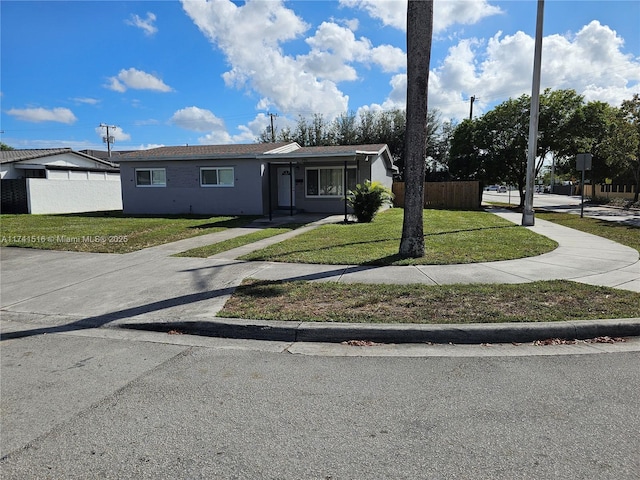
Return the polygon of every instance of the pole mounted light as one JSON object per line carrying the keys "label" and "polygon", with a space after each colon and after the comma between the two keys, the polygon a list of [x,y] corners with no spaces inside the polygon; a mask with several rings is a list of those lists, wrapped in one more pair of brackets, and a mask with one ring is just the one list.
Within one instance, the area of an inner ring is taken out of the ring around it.
{"label": "pole mounted light", "polygon": [[533,206],[533,200],[535,173],[535,161],[537,150],[538,122],[539,116],[539,100],[541,68],[542,38],[543,30],[544,0],[538,0],[537,5],[537,13],[535,45],[532,89],[528,149],[525,200],[522,221],[522,226],[534,226],[535,220]]}

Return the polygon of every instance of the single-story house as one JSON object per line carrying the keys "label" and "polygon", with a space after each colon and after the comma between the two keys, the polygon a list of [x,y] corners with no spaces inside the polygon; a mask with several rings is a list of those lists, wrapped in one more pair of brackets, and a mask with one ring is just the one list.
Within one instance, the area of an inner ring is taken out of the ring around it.
{"label": "single-story house", "polygon": [[270,215],[277,210],[292,214],[298,212],[343,213],[346,208],[345,193],[366,180],[378,181],[390,188],[397,169],[386,144],[313,147],[300,147],[296,142],[286,143],[265,143],[230,145],[209,145],[153,148],[119,156],[124,214],[200,214],[223,215]]}
{"label": "single-story house", "polygon": [[75,151],[70,148],[58,148],[54,149],[31,149],[0,151],[0,173],[1,213],[23,213],[44,214],[75,213],[97,211],[122,210],[122,202],[119,169],[109,162]]}

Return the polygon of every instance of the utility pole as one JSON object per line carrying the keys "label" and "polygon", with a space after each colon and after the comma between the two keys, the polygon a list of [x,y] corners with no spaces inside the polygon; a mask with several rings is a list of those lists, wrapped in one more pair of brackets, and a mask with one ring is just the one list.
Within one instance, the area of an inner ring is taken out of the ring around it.
{"label": "utility pole", "polygon": [[102,128],[106,128],[106,136],[103,136],[103,143],[107,143],[108,151],[108,156],[110,159],[111,155],[111,144],[116,142],[115,141],[115,137],[111,135],[109,130],[111,129],[115,130],[117,127],[113,125],[109,125],[102,123],[99,126]]}
{"label": "utility pole", "polygon": [[275,138],[274,121],[274,117],[275,117],[279,116],[277,114],[269,113],[270,118],[271,132],[271,142],[274,143],[275,143]]}
{"label": "utility pole", "polygon": [[533,73],[528,147],[527,167],[524,205],[521,226],[534,226],[535,222],[535,216],[533,206],[533,201],[535,174],[535,160],[537,152],[537,143],[539,112],[539,104],[541,65],[542,41],[543,28],[544,0],[538,0],[537,5],[536,37],[535,43]]}
{"label": "utility pole", "polygon": [[470,111],[469,120],[472,120],[473,112],[473,105],[476,98],[475,96],[471,96],[470,99]]}

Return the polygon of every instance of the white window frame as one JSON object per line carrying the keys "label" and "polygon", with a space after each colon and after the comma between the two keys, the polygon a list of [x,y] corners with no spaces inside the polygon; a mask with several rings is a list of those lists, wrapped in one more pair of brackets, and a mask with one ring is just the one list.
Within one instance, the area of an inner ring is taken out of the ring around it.
{"label": "white window frame", "polygon": [[[344,184],[344,178],[345,174],[344,170],[344,166],[317,166],[313,167],[305,167],[305,197],[310,198],[343,198],[347,191]],[[341,179],[343,194],[334,194],[330,195],[326,194],[321,194],[320,183],[320,170],[340,170],[341,174]],[[318,194],[314,195],[310,195],[308,192],[308,181],[309,183],[308,172],[312,170],[318,171],[318,181],[317,190]],[[354,166],[348,166],[346,171],[353,171],[356,176],[356,184],[357,182],[357,168]]]}
{"label": "white window frame", "polygon": [[[166,175],[166,168],[135,168],[135,177],[136,187],[145,188],[162,188],[166,187],[167,180]],[[138,183],[138,171],[148,171],[150,175],[150,181],[151,183],[147,185]],[[164,183],[153,183],[153,172],[157,172],[162,171],[164,175]]]}
{"label": "white window frame", "polygon": [[[200,167],[200,186],[204,188],[227,188],[235,186],[235,167]],[[221,183],[213,184],[203,183],[203,171],[216,171],[216,176],[219,181],[220,177],[220,171],[231,171],[231,183],[219,184]]]}

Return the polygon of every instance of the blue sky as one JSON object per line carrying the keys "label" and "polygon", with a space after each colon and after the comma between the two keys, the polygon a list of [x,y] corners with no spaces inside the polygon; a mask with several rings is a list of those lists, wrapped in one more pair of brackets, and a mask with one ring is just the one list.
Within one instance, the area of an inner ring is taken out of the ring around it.
{"label": "blue sky", "polygon": [[[320,113],[328,120],[345,111],[375,110],[405,107],[406,79],[405,36],[406,2],[363,0],[319,1],[310,0],[200,1],[0,1],[1,41],[1,141],[17,148],[46,148],[103,149],[101,123],[117,126],[114,149],[139,149],[162,145],[251,143],[269,123],[269,113],[277,114],[276,127],[293,126],[299,117]],[[536,1],[436,0],[431,66],[429,107],[438,109],[444,119],[461,120],[469,115],[469,97],[475,96],[474,117],[508,98],[530,93],[536,14]],[[640,91],[640,1],[545,1],[542,88],[573,88],[589,100],[601,100],[616,105]]]}

